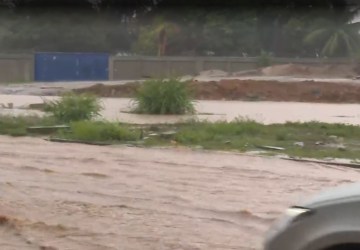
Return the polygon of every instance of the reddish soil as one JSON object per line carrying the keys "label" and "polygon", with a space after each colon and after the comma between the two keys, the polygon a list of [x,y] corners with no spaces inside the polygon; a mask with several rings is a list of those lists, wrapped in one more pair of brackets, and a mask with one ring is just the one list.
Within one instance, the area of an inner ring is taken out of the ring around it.
{"label": "reddish soil", "polygon": [[[343,103],[356,103],[360,102],[360,85],[347,83],[325,82],[320,82],[308,80],[299,82],[280,82],[272,80],[227,80],[204,82],[192,82],[191,86],[194,91],[194,98],[201,100],[241,100],[264,101],[282,101],[305,102]],[[121,85],[111,85],[97,84],[89,87],[73,90],[79,94],[86,92],[95,94],[102,97],[133,97],[140,83],[128,83]]]}
{"label": "reddish soil", "polygon": [[120,85],[105,85],[100,83],[91,86],[82,88],[74,89],[72,90],[76,93],[89,93],[97,95],[101,97],[131,97],[135,95],[136,91],[140,84],[138,83],[128,83]]}
{"label": "reddish soil", "polygon": [[201,83],[195,86],[196,97],[199,99],[206,99],[217,100],[221,99],[232,100],[251,100],[274,101],[316,102],[343,103],[355,103],[360,101],[360,85],[331,83],[327,82],[320,82],[308,81],[287,83],[274,81],[233,80],[223,80],[219,82]]}

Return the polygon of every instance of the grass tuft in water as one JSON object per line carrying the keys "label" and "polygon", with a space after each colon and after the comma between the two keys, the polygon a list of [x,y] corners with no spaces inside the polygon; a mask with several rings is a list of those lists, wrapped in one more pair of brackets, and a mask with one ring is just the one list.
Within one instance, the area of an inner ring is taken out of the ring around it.
{"label": "grass tuft in water", "polygon": [[114,123],[103,121],[78,121],[70,124],[70,133],[61,132],[59,136],[66,139],[86,141],[97,142],[113,142],[134,141],[138,140],[141,134],[136,130],[132,130],[128,127],[124,125],[120,125],[116,123]]}
{"label": "grass tuft in water", "polygon": [[138,90],[134,99],[135,107],[136,105],[134,112],[138,113],[149,114],[179,114],[194,113],[195,111],[194,104],[188,82],[183,82],[177,79],[155,79],[146,81],[142,84]]}

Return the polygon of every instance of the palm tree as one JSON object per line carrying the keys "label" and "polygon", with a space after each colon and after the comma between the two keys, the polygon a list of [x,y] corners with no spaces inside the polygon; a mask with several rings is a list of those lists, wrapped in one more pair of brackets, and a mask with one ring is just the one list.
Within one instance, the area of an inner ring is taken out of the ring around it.
{"label": "palm tree", "polygon": [[169,38],[171,43],[171,38],[174,38],[180,31],[180,27],[176,24],[171,22],[163,21],[162,23],[158,24],[155,28],[153,32],[157,35],[158,40],[157,44],[158,48],[158,56],[164,56],[167,54],[168,50],[167,51],[169,42]]}
{"label": "palm tree", "polygon": [[347,56],[355,54],[360,50],[360,36],[359,32],[360,28],[360,22],[352,22],[354,15],[358,12],[354,12],[344,17],[338,17],[334,16],[334,20],[318,20],[315,22],[315,26],[309,34],[305,36],[304,40],[305,44],[318,46],[321,47],[321,54],[325,56]]}

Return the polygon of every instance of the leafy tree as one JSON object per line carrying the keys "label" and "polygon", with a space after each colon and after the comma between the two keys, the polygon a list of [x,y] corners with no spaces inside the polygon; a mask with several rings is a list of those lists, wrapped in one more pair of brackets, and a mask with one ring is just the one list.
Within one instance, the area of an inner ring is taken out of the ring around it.
{"label": "leafy tree", "polygon": [[230,21],[226,12],[216,12],[218,13],[209,14],[203,30],[204,38],[204,49],[217,52],[217,54],[230,56],[256,55],[260,49],[257,39],[256,28],[256,20],[254,15],[241,13],[235,14]]}
{"label": "leafy tree", "polygon": [[[257,18],[258,18],[257,28],[259,36],[259,41],[261,45],[262,49],[273,52],[276,56],[288,56],[288,43],[296,42],[298,39],[291,40],[285,32],[290,21],[296,19],[300,22],[304,22],[302,27],[305,27],[312,23],[319,15],[326,20],[332,20],[335,16],[353,17],[358,11],[358,9],[349,4],[349,1],[343,0],[329,0],[325,1],[321,0],[304,0],[298,1],[294,0],[290,1],[272,0],[274,1],[257,0],[256,3],[261,5],[261,8],[255,8]],[[337,19],[336,23],[344,23],[344,20]],[[298,44],[300,50],[302,50],[303,44]]]}
{"label": "leafy tree", "polygon": [[178,25],[171,22],[165,21],[161,18],[156,20],[151,24],[140,28],[139,36],[133,48],[134,52],[139,54],[152,55],[156,55],[158,51],[159,45],[159,35],[162,30],[166,30],[166,35],[168,40],[165,51],[166,55],[171,54],[171,47],[176,41],[176,37],[181,31]]}

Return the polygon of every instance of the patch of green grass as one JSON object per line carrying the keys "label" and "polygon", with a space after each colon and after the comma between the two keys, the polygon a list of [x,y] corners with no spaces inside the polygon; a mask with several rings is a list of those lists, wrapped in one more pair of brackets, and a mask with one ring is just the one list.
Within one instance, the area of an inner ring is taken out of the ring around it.
{"label": "patch of green grass", "polygon": [[[56,137],[81,141],[92,142],[118,143],[132,141],[140,142],[142,136],[147,137],[143,142],[148,146],[170,146],[177,145],[202,148],[210,150],[222,150],[246,152],[263,150],[258,146],[268,146],[283,147],[284,151],[275,151],[269,150],[264,153],[270,155],[282,153],[292,156],[315,158],[335,158],[360,159],[360,127],[356,126],[340,124],[329,124],[316,122],[276,124],[266,125],[249,120],[242,120],[238,119],[231,122],[218,122],[212,123],[208,122],[190,121],[186,123],[173,125],[167,124],[129,127],[128,125],[103,121],[78,121],[70,123],[70,129],[58,132]],[[54,120],[48,117],[29,116],[25,117],[0,116],[0,134],[19,136],[29,135],[26,127],[33,126],[47,126],[56,124]]]}
{"label": "patch of green grass", "polygon": [[4,115],[0,116],[0,134],[4,135],[17,136],[24,136],[29,134],[27,131],[27,127],[34,126],[40,126],[55,125],[54,120],[48,117],[32,116],[19,116]]}
{"label": "patch of green grass", "polygon": [[58,100],[50,101],[46,101],[44,111],[50,113],[57,121],[62,122],[68,123],[73,121],[90,120],[95,117],[99,116],[102,109],[102,106],[99,98],[93,95],[89,94],[75,94],[70,92],[65,94]]}
{"label": "patch of green grass", "polygon": [[134,141],[138,140],[140,136],[140,132],[136,130],[132,130],[126,126],[104,121],[78,121],[70,124],[70,131],[71,132],[67,133],[63,131],[58,135],[62,138],[76,140],[92,142],[115,142]]}
{"label": "patch of green grass", "polygon": [[[244,152],[246,151],[259,150],[259,146],[270,146],[281,147],[285,149],[284,151],[267,151],[270,153],[274,152],[287,154],[291,156],[296,156],[316,158],[327,158],[325,157],[355,159],[360,158],[360,127],[356,126],[340,124],[328,124],[315,122],[303,123],[292,123],[265,125],[252,121],[236,120],[232,122],[218,122],[214,123],[202,122],[195,122],[178,126],[177,133],[172,140],[176,141],[179,145],[192,146],[198,145],[205,149],[216,150],[236,150]],[[166,142],[163,138],[151,138],[147,144],[155,146],[157,142],[162,145]],[[346,148],[337,148],[330,145],[343,144]],[[304,147],[295,145],[296,142],[304,142]],[[171,143],[167,140],[168,144]]]}
{"label": "patch of green grass", "polygon": [[134,112],[138,113],[151,114],[179,114],[194,113],[195,111],[194,105],[190,90],[187,82],[183,82],[177,79],[158,79],[154,80],[150,80],[146,81],[142,84],[138,90],[134,99],[135,106]]}

